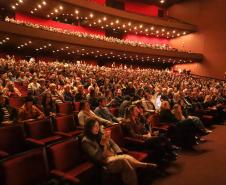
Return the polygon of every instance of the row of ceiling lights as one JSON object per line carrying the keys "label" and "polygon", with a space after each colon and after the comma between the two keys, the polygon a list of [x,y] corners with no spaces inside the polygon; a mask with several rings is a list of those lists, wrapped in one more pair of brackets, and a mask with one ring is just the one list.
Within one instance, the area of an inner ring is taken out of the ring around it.
{"label": "row of ceiling lights", "polygon": [[[94,19],[95,17],[94,13],[89,13],[89,15],[82,17],[78,14],[81,12],[77,9],[74,10],[74,13],[65,14],[62,12],[64,9],[62,5],[58,5],[60,6],[55,7],[51,13],[47,15],[47,18],[51,18],[51,17],[56,20],[58,20],[60,15],[65,15],[73,17],[76,16],[76,19],[80,19],[91,20],[91,22],[87,23],[87,26],[94,27],[96,27],[104,29],[111,28],[115,31],[116,30],[121,30],[125,32],[125,33],[129,32],[133,32],[137,34],[143,34],[148,36],[150,35],[160,37],[172,38],[182,36],[180,35],[185,35],[188,33],[185,31],[180,31],[164,28],[159,28],[155,26],[148,26],[140,24],[129,22],[125,23],[125,22],[118,19],[114,21],[109,21],[107,17],[103,16],[102,18],[98,18]],[[29,12],[33,14],[44,7],[48,5],[46,1],[41,1],[34,9]],[[22,4],[25,1],[21,0],[17,1]],[[15,5],[12,5],[12,8],[15,9]],[[67,18],[63,19],[67,22],[68,20]]]}
{"label": "row of ceiling lights", "polygon": [[10,39],[9,37],[6,37],[1,40],[0,41],[0,45],[2,45],[8,42]]}

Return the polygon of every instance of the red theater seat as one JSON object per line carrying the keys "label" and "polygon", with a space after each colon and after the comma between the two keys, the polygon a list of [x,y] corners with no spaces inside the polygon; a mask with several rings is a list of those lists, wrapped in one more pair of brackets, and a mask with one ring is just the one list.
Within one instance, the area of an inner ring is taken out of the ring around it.
{"label": "red theater seat", "polygon": [[81,132],[81,130],[78,130],[76,127],[76,125],[75,120],[73,115],[67,115],[69,116],[64,116],[55,118],[54,125],[56,129],[57,132],[56,133],[61,135],[71,137],[79,135]]}
{"label": "red theater seat", "polygon": [[19,108],[24,104],[24,100],[23,97],[10,97],[9,100],[9,105],[14,108],[18,109]]}
{"label": "red theater seat", "polygon": [[91,183],[93,178],[95,175],[94,165],[91,163],[84,160],[84,156],[81,151],[80,148],[78,140],[74,139],[71,139],[51,146],[47,149],[50,165],[52,175],[53,174],[61,178],[63,178],[75,184],[85,184],[85,182],[89,182]]}
{"label": "red theater seat", "polygon": [[108,128],[109,129],[111,130],[111,136],[114,141],[123,149],[127,152],[126,153],[134,157],[140,161],[144,161],[147,160],[148,156],[148,153],[144,152],[137,151],[131,150],[125,150],[126,145],[130,144],[134,144],[134,146],[139,146],[144,144],[144,142],[140,140],[135,139],[128,137],[124,137],[123,134],[122,130],[121,125],[118,124]]}
{"label": "red theater seat", "polygon": [[52,143],[58,141],[62,139],[62,136],[60,136],[55,133],[54,134],[53,128],[49,119],[42,119],[44,120],[39,120],[31,122],[29,122],[25,123],[25,128],[28,138],[28,140],[37,144],[44,145]]}
{"label": "red theater seat", "polygon": [[79,112],[80,110],[80,102],[75,102],[73,103],[74,105],[74,110],[75,112]]}
{"label": "red theater seat", "polygon": [[118,109],[116,108],[109,108],[109,111],[115,116],[119,115],[118,114]]}
{"label": "red theater seat", "polygon": [[12,126],[9,126],[0,128],[0,158],[5,156],[14,154],[19,153],[32,148],[32,145],[28,142],[26,141],[25,136],[24,130],[22,125],[16,125]]}
{"label": "red theater seat", "polygon": [[160,115],[158,113],[154,113],[151,118],[152,129],[161,130],[159,131],[163,130],[161,131],[167,131],[169,129],[170,125],[167,123],[160,123]]}
{"label": "red theater seat", "polygon": [[66,102],[64,103],[58,103],[57,106],[57,111],[58,113],[68,115],[73,114],[73,106],[71,102]]}
{"label": "red theater seat", "polygon": [[3,185],[37,185],[42,183],[47,180],[48,176],[48,172],[45,153],[43,148],[39,148],[37,149],[31,150],[12,157],[6,159],[1,161],[0,166],[0,184]]}

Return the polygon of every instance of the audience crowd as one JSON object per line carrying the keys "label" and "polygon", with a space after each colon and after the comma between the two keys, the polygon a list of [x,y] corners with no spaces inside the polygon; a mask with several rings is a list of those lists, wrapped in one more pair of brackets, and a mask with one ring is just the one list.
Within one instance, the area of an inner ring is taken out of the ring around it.
{"label": "audience crowd", "polygon": [[[82,148],[91,159],[97,163],[106,166],[112,173],[121,172],[124,184],[137,185],[136,168],[156,168],[158,165],[151,163],[144,163],[126,154],[123,154],[123,150],[110,138],[110,134],[104,129],[118,124],[122,125],[124,134],[127,136],[144,142],[143,149],[153,151],[156,164],[163,160],[171,161],[176,160],[178,147],[182,141],[192,142],[197,144],[202,141],[201,137],[211,132],[203,120],[203,111],[207,114],[214,115],[214,119],[219,123],[223,122],[225,114],[226,88],[226,82],[218,80],[200,78],[185,74],[176,74],[167,70],[141,69],[132,69],[132,68],[95,66],[78,63],[62,63],[58,61],[52,62],[16,59],[13,55],[0,58],[0,124],[13,124],[17,122],[25,122],[38,119],[42,119],[48,116],[53,117],[57,116],[57,105],[66,102],[80,102],[80,111],[77,115],[79,126],[85,130],[81,141]],[[169,128],[167,133],[154,129],[152,119],[154,114],[158,114],[160,123],[168,123]],[[10,98],[23,98],[24,104],[18,109],[10,105]],[[118,110],[118,114],[112,114],[112,107]]]}

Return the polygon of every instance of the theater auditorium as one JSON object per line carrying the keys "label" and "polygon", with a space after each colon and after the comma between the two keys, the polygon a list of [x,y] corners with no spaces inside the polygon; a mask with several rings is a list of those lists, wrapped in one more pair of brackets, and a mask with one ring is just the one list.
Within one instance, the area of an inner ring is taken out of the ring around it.
{"label": "theater auditorium", "polygon": [[225,0],[28,0],[0,0],[0,185],[226,185],[226,44],[225,40],[226,28],[226,5]]}

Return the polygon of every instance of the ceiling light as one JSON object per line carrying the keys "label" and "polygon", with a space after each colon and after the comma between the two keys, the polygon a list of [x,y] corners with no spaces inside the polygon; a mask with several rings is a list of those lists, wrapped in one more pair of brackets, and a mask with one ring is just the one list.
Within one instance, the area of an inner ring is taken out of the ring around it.
{"label": "ceiling light", "polygon": [[116,24],[120,23],[119,22],[119,20],[116,20]]}
{"label": "ceiling light", "polygon": [[23,0],[19,0],[20,3],[23,3]]}
{"label": "ceiling light", "polygon": [[39,4],[38,3],[38,8],[41,9],[43,7]]}
{"label": "ceiling light", "polygon": [[63,10],[63,7],[61,6],[58,7],[60,8],[58,9]]}
{"label": "ceiling light", "polygon": [[107,19],[108,18],[104,17],[103,20],[106,21]]}
{"label": "ceiling light", "polygon": [[53,10],[56,12],[54,13],[58,13],[58,9]]}
{"label": "ceiling light", "polygon": [[76,12],[74,13],[79,14],[79,11],[77,10],[74,11]]}
{"label": "ceiling light", "polygon": [[92,18],[94,17],[92,16],[94,16],[91,12],[89,16]]}
{"label": "ceiling light", "polygon": [[12,9],[16,9],[16,6],[12,5],[11,7]]}

